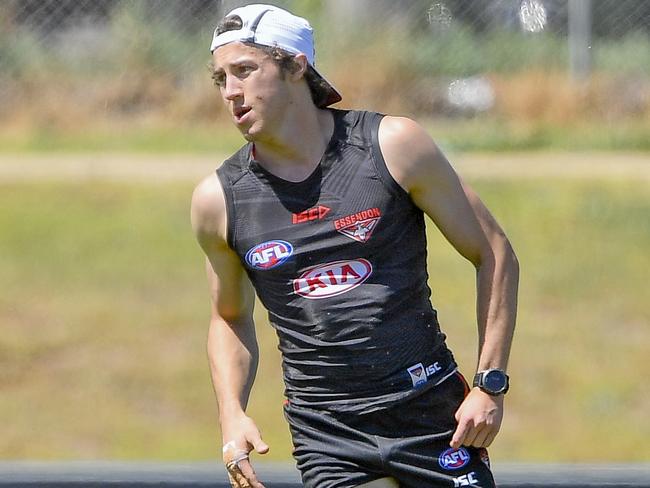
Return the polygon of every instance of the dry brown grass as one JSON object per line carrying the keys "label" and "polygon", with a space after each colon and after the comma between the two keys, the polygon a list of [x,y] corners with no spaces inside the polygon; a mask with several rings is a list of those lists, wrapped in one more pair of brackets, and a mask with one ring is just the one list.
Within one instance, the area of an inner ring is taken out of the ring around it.
{"label": "dry brown grass", "polygon": [[[36,76],[22,82],[6,84],[4,88],[3,109],[0,113],[0,133],[15,138],[46,132],[83,137],[87,134],[118,127],[132,131],[183,126],[195,127],[227,121],[217,93],[212,85],[207,70],[178,80],[152,71],[125,72],[115,77],[83,79],[63,75],[54,77]],[[574,83],[564,73],[536,70],[506,75],[494,74],[489,76],[495,95],[495,106],[481,119],[510,128],[513,137],[534,132],[541,127],[578,128],[587,126],[596,131],[600,126],[604,134],[612,127],[643,125],[650,117],[650,80],[614,77],[610,75],[598,75],[583,83]],[[360,107],[383,112],[413,116],[419,119],[452,116],[459,120],[445,100],[448,79],[414,77],[396,65],[383,62],[379,54],[364,52],[350,55],[327,74],[345,96],[342,107]]]}
{"label": "dry brown grass", "polygon": [[85,80],[77,78],[58,77],[54,83],[47,79],[31,79],[8,87],[10,103],[0,116],[0,130],[14,131],[37,130],[57,130],[65,132],[80,132],[102,126],[108,122],[118,122],[124,124],[137,124],[145,120],[155,124],[167,125],[170,119],[185,121],[202,122],[213,119],[215,114],[216,94],[206,75],[189,77],[181,83],[167,76],[160,76],[154,73],[133,73],[106,79]]}
{"label": "dry brown grass", "polygon": [[640,118],[650,116],[650,82],[639,79],[619,78],[613,76],[597,75],[584,82],[572,81],[566,73],[538,71],[529,71],[507,76],[493,74],[490,78],[495,91],[496,99],[495,113],[508,120],[529,123],[533,121],[565,125],[580,123],[589,120],[602,120],[606,122],[629,118]]}

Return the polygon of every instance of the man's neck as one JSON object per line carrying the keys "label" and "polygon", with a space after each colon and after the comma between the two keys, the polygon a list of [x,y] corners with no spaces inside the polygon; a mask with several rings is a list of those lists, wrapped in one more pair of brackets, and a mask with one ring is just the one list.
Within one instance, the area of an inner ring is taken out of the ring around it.
{"label": "man's neck", "polygon": [[272,139],[254,141],[255,158],[266,170],[279,177],[291,181],[301,181],[307,178],[319,164],[334,131],[334,123],[331,111],[327,110],[320,110],[312,106],[310,110],[297,111],[289,117],[281,129]]}

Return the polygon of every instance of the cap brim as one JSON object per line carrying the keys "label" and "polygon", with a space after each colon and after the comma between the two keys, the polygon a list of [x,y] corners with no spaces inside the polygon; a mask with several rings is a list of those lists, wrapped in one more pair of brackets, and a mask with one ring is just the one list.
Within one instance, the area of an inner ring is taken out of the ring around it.
{"label": "cap brim", "polygon": [[323,108],[339,102],[343,99],[341,95],[328,80],[319,73],[314,67],[310,65],[311,70],[313,70],[314,74],[327,86],[328,90],[328,95],[325,101],[319,108]]}

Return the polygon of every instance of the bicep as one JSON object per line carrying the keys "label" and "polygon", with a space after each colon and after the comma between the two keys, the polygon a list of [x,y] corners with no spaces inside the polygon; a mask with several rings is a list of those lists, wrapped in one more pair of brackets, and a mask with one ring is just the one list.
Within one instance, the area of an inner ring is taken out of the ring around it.
{"label": "bicep", "polygon": [[212,304],[212,319],[221,318],[232,323],[245,322],[251,319],[254,301],[252,288],[237,254],[231,249],[226,241],[227,221],[225,197],[218,179],[216,175],[212,175],[204,180],[195,190],[192,200],[191,214],[192,218],[192,226],[198,242],[206,256],[206,269]]}
{"label": "bicep", "polygon": [[445,237],[459,253],[475,264],[480,264],[483,255],[488,246],[488,242],[473,207],[458,177],[453,171],[436,172],[436,176],[428,178],[426,173],[422,176],[420,185],[411,191],[411,196],[416,205],[422,209],[432,220]]}
{"label": "bicep", "polygon": [[237,256],[232,251],[228,250],[210,254],[206,260],[206,271],[210,292],[212,318],[220,318],[232,323],[249,321],[252,317],[254,302],[254,293],[253,288],[241,265]]}
{"label": "bicep", "polygon": [[459,253],[476,265],[480,263],[489,246],[486,236],[460,179],[446,158],[424,130],[414,122],[407,119],[389,119],[382,138],[382,126],[380,126],[380,146],[389,171],[404,190],[408,192],[413,202],[429,216],[445,237]]}

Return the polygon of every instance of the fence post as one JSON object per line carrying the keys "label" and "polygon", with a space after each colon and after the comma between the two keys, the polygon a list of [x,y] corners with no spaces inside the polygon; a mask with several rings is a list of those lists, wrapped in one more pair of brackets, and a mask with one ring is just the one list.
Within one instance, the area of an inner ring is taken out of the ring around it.
{"label": "fence post", "polygon": [[568,5],[568,34],[569,52],[570,74],[572,79],[576,81],[582,81],[589,77],[592,63],[591,42],[592,7],[591,0],[569,0]]}

